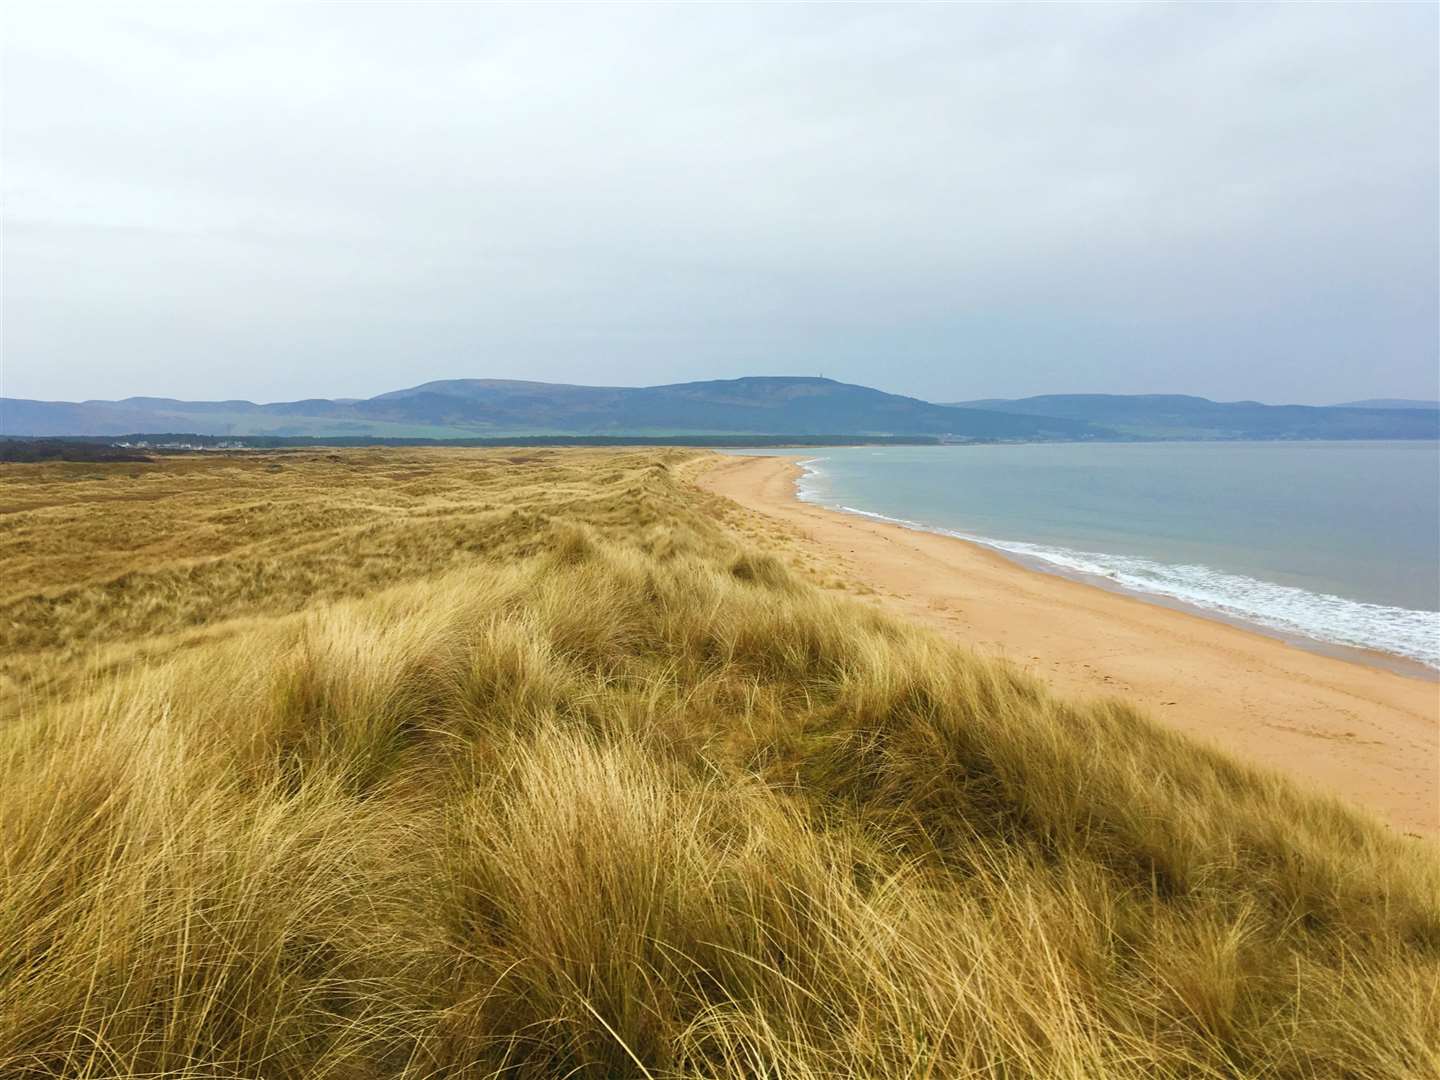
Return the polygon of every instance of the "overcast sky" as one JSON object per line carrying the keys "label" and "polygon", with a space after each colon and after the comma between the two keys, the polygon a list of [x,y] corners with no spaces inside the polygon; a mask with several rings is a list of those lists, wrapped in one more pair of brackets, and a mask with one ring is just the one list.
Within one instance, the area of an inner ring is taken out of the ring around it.
{"label": "overcast sky", "polygon": [[502,7],[382,4],[79,7],[7,4],[4,50],[4,395],[58,399],[146,395],[264,400],[370,395],[434,378],[487,377],[629,385],[758,374],[818,374],[940,401],[1057,392],[1169,392],[1314,403],[1375,396],[1439,397],[1440,130],[1436,5],[626,6]]}

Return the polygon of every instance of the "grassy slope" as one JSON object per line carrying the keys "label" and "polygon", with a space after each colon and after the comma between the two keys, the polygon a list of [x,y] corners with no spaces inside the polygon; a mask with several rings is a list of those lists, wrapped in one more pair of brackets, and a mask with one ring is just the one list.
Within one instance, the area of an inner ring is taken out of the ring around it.
{"label": "grassy slope", "polygon": [[2,580],[9,687],[0,753],[5,786],[0,824],[0,1075],[309,1076],[1420,1076],[1440,1069],[1440,876],[1432,850],[1173,735],[1118,702],[1064,703],[1033,682],[813,584],[783,539],[684,483],[684,453],[289,454],[273,474],[262,459],[109,466],[8,466]]}

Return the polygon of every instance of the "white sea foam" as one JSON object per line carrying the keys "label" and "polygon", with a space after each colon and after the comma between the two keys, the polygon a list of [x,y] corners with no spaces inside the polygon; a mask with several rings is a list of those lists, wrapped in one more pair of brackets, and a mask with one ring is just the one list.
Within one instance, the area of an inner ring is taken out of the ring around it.
{"label": "white sea foam", "polygon": [[819,465],[825,458],[813,458],[798,461],[796,464],[802,469],[802,475],[797,484],[797,496],[801,501],[812,502],[821,502],[817,481],[825,475]]}
{"label": "white sea foam", "polygon": [[[1440,670],[1440,612],[1415,610],[1369,603],[1277,584],[1200,565],[1168,564],[1148,559],[986,537],[937,527],[844,505],[833,508],[914,529],[970,540],[1061,573],[1104,578],[1127,590],[1160,596],[1280,632],[1322,642],[1391,653]],[[802,500],[824,502],[818,480],[822,474],[809,462],[802,462],[807,472],[799,488]]]}

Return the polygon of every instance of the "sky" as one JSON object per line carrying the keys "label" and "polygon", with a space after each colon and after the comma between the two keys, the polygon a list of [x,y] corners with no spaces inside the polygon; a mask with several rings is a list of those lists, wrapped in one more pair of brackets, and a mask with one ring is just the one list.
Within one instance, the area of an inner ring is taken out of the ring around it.
{"label": "sky", "polygon": [[439,378],[507,378],[629,386],[761,374],[826,376],[937,401],[1069,392],[1192,393],[1223,400],[1322,403],[1381,396],[1440,398],[1440,8],[1433,4],[633,6],[399,4],[6,5],[3,46],[3,395],[66,400],[142,395],[263,401],[366,396]]}

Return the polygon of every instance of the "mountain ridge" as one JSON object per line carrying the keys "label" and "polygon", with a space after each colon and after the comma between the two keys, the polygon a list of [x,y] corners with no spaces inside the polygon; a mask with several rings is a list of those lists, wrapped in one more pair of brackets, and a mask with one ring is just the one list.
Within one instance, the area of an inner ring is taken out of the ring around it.
{"label": "mountain ridge", "polygon": [[986,399],[953,403],[956,407],[1079,420],[1112,430],[1117,436],[1144,439],[1255,440],[1356,439],[1440,439],[1440,412],[1419,408],[1287,405],[1269,405],[1254,401],[1218,402],[1192,395],[1055,394],[1015,399]]}
{"label": "mountain ridge", "polygon": [[431,438],[438,439],[552,436],[928,436],[950,441],[1129,440],[1170,439],[1440,439],[1440,410],[1354,403],[1341,406],[1269,405],[1253,401],[1217,402],[1191,395],[1073,394],[939,403],[815,376],[751,376],[640,387],[596,386],[499,379],[432,380],[365,398],[314,398],[264,403],[240,399],[194,401],[154,396],[68,402],[0,397],[0,435],[11,437],[106,436],[182,431],[217,437]]}
{"label": "mountain ridge", "polygon": [[1440,409],[1440,400],[1391,398],[1375,398],[1339,403],[1333,407],[1348,408],[1358,408],[1396,410],[1421,409],[1435,410]]}
{"label": "mountain ridge", "polygon": [[438,380],[358,400],[309,399],[261,404],[239,400],[192,402],[156,397],[134,397],[115,401],[55,402],[0,398],[0,434],[16,436],[115,435],[149,431],[188,431],[205,435],[295,435],[464,438],[496,435],[577,434],[931,435],[962,439],[1096,438],[1110,434],[1082,421],[949,407],[861,386],[815,377],[760,376],[640,387],[596,387],[511,380]]}

